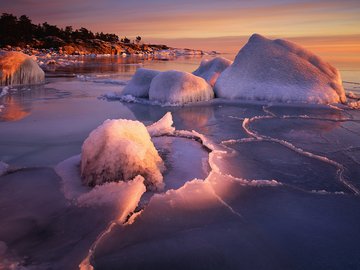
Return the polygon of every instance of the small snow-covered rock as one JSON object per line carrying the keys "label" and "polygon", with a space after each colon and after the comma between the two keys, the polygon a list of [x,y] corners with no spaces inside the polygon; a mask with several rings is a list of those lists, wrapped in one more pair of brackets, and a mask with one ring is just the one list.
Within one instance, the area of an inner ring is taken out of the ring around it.
{"label": "small snow-covered rock", "polygon": [[203,78],[213,87],[215,84],[220,74],[228,67],[232,64],[232,61],[222,57],[217,57],[210,60],[206,59],[203,60],[198,68],[192,73],[195,75]]}
{"label": "small snow-covered rock", "polygon": [[148,97],[149,95],[149,90],[152,79],[160,73],[160,71],[152,70],[143,68],[139,68],[133,76],[129,83],[127,84],[122,93],[124,95],[131,95],[135,97]]}
{"label": "small snow-covered rock", "polygon": [[165,104],[183,104],[193,102],[210,100],[214,97],[214,93],[212,87],[202,78],[194,75],[190,73],[172,70],[168,71],[162,72],[153,79],[150,86],[149,95],[149,99],[155,101]]}
{"label": "small snow-covered rock", "polygon": [[141,122],[129,120],[120,119],[118,120],[107,120],[100,126],[91,132],[89,136],[85,141],[82,147],[81,162],[81,174],[83,183],[89,186],[93,186],[107,182],[129,181],[138,175],[142,175],[145,179],[145,185],[151,189],[162,189],[164,185],[163,182],[163,177],[161,173],[164,168],[163,162],[152,142],[149,134],[146,128]]}
{"label": "small snow-covered rock", "polygon": [[45,74],[43,70],[39,66],[33,58],[20,52],[5,52],[0,54],[0,85],[14,85],[31,84],[35,84],[44,83],[45,79]]}
{"label": "small snow-covered rock", "polygon": [[234,63],[221,74],[216,82],[214,90],[217,97],[236,99],[262,100],[273,101],[303,103],[326,103],[345,102],[346,98],[341,79],[338,70],[315,55],[311,52],[296,44],[288,41],[279,39],[275,40],[271,40],[257,34],[251,36],[248,42],[239,52],[235,59]]}

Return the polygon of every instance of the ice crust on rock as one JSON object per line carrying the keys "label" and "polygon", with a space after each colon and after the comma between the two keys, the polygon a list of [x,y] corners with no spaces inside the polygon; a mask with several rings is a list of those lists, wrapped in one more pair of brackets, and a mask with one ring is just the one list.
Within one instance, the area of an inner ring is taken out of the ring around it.
{"label": "ice crust on rock", "polygon": [[294,43],[282,39],[271,40],[257,34],[253,34],[250,38],[248,42],[239,52],[235,59],[234,63],[221,74],[216,82],[214,90],[217,97],[232,99],[262,100],[292,103],[333,103],[346,101],[345,93],[342,84],[341,78],[338,70],[309,51]]}
{"label": "ice crust on rock", "polygon": [[39,66],[33,58],[20,52],[2,52],[0,55],[0,85],[11,85],[34,84],[39,84],[45,82],[45,74],[43,70]]}
{"label": "ice crust on rock", "polygon": [[147,97],[149,96],[149,92],[150,86],[152,79],[160,73],[160,71],[152,70],[151,69],[139,68],[133,76],[129,83],[127,84],[122,93],[124,95],[131,95],[135,97]]}
{"label": "ice crust on rock", "polygon": [[206,59],[203,60],[198,68],[192,73],[195,75],[204,78],[213,88],[220,74],[228,67],[232,64],[232,61],[222,57],[217,57],[210,60]]}
{"label": "ice crust on rock", "polygon": [[184,104],[192,102],[205,101],[212,99],[214,97],[214,93],[212,88],[203,78],[199,77],[187,72],[177,71],[173,70],[162,72],[153,79],[150,86],[149,95],[149,99],[153,101],[157,101],[164,104]]}
{"label": "ice crust on rock", "polygon": [[173,125],[173,121],[171,112],[167,112],[160,120],[147,127],[148,133],[149,131],[150,136],[159,136],[167,134],[172,134],[175,130],[175,128],[171,125]]}
{"label": "ice crust on rock", "polygon": [[142,175],[145,179],[145,184],[149,189],[158,190],[162,189],[164,185],[163,180],[162,171],[164,168],[164,164],[153,144],[146,128],[141,122],[129,120],[120,119],[118,120],[107,120],[100,126],[92,131],[82,146],[81,165],[81,174],[83,183],[89,186],[93,186],[107,182],[129,181],[138,175]]}

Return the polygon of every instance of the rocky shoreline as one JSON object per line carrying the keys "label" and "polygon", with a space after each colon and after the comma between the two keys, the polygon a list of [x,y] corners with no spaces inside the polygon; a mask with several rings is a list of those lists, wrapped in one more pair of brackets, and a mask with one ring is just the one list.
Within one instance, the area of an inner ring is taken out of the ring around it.
{"label": "rocky shoreline", "polygon": [[207,51],[192,49],[173,48],[166,45],[150,44],[142,44],[104,41],[99,39],[90,39],[85,41],[80,39],[75,42],[70,43],[66,43],[59,38],[53,37],[54,40],[52,41],[53,47],[43,48],[35,46],[27,45],[25,47],[11,46],[6,46],[0,49],[3,51],[20,51],[28,55],[33,55],[37,56],[47,54],[55,56],[76,55],[84,56],[88,55],[92,56],[101,55],[120,55],[124,56],[133,55],[154,55],[158,54],[177,55],[214,55],[219,53],[215,51]]}
{"label": "rocky shoreline", "polygon": [[[43,70],[51,70],[58,67],[73,65],[78,64],[82,62],[82,57],[108,57],[112,56],[119,57],[125,57],[136,56],[148,59],[168,60],[183,56],[192,56],[215,55],[220,54],[215,51],[207,51],[191,49],[173,48],[165,45],[147,44],[141,44],[117,42],[110,42],[97,39],[91,39],[89,40],[78,40],[74,43],[57,43],[53,42],[54,45],[64,45],[59,47],[42,48],[38,46],[30,45],[25,45],[24,47],[14,46],[6,46],[0,49],[0,55],[2,53],[14,51],[23,53],[32,57],[40,66]],[[59,40],[55,36],[54,39]]]}

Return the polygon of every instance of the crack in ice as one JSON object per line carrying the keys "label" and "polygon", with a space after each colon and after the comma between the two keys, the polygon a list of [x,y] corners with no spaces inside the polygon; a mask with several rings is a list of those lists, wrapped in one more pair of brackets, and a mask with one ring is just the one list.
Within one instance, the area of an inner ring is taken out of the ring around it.
{"label": "crack in ice", "polygon": [[[250,123],[257,120],[271,119],[275,119],[275,117],[266,115],[268,116],[257,116],[250,118],[245,118],[242,124],[243,128],[248,135],[254,138],[259,141],[265,141],[274,142],[286,147],[291,150],[295,152],[304,156],[318,160],[331,165],[337,168],[337,175],[340,182],[355,194],[359,196],[360,192],[357,188],[347,181],[347,180],[344,176],[345,167],[341,164],[335,161],[324,156],[318,155],[304,150],[298,147],[287,141],[278,139],[268,136],[260,134],[250,129]],[[296,117],[303,119],[313,119],[309,117]],[[282,119],[287,119],[291,117],[287,117]],[[295,116],[291,118],[296,118]],[[319,120],[321,119],[316,119]]]}

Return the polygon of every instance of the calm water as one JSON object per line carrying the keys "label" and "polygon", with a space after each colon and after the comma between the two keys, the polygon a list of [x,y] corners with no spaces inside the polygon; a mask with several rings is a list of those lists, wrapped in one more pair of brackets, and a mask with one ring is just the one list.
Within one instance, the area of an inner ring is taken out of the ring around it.
{"label": "calm water", "polygon": [[[63,182],[53,169],[61,162],[80,153],[82,143],[89,133],[106,119],[124,118],[138,120],[148,124],[158,120],[168,111],[172,113],[176,130],[197,131],[212,143],[213,151],[196,141],[184,138],[162,137],[155,139],[155,144],[164,158],[168,168],[165,174],[166,193],[155,194],[145,193],[139,207],[143,210],[133,224],[117,224],[95,246],[89,262],[97,269],[258,269],[360,269],[360,197],[360,110],[339,110],[325,106],[295,106],[256,104],[218,101],[182,107],[164,107],[105,100],[99,97],[107,93],[119,91],[139,67],[163,70],[194,71],[202,58],[182,58],[169,60],[133,58],[87,58],[75,65],[48,70],[45,86],[17,88],[0,100],[4,107],[0,115],[0,159],[10,165],[12,172],[0,177],[0,269],[6,269],[13,265],[27,269],[76,269],[96,240],[114,219],[116,212],[113,207],[100,206],[82,207],[65,199],[62,189]],[[360,70],[342,69],[341,73],[347,90],[360,92]],[[77,173],[76,163],[72,168]]]}

